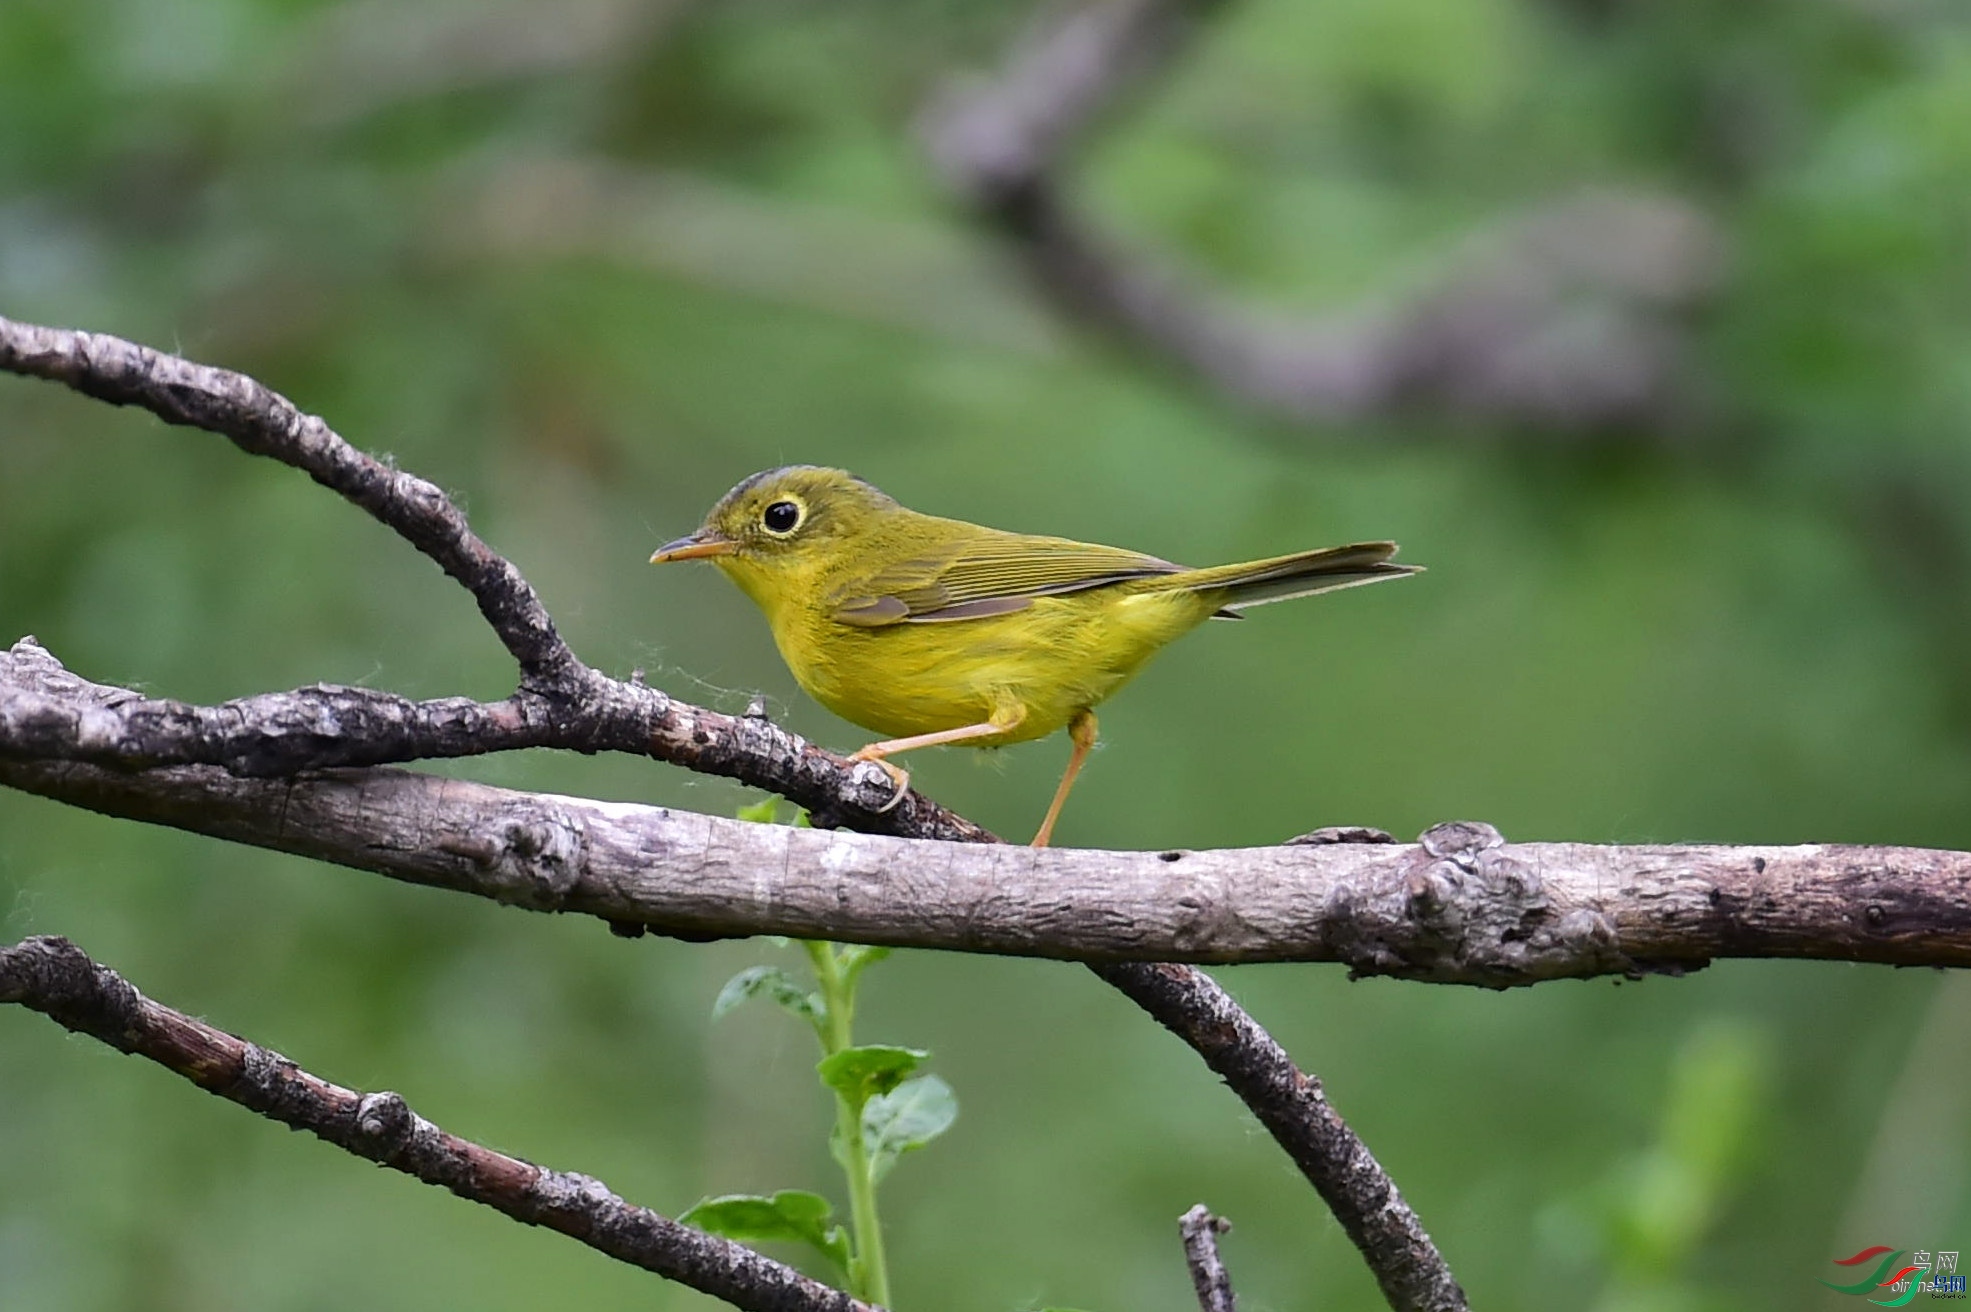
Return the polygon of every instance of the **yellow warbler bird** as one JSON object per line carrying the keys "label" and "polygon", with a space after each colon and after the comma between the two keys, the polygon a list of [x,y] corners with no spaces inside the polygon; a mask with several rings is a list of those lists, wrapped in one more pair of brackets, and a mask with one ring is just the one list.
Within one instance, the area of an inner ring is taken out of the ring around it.
{"label": "yellow warbler bird", "polygon": [[755,474],[722,497],[696,532],[658,548],[651,562],[710,560],[763,610],[784,661],[803,689],[833,713],[885,736],[851,757],[876,762],[896,781],[900,799],[909,776],[884,758],[916,748],[957,743],[991,747],[1039,738],[1067,727],[1073,744],[1070,760],[1033,844],[1044,847],[1098,732],[1093,708],[1121,687],[1163,646],[1210,618],[1237,619],[1246,607],[1408,575],[1420,567],[1393,563],[1394,542],[1367,542],[1197,570],[1121,548],[1002,531],[911,511],[860,478],[836,469],[789,465]]}

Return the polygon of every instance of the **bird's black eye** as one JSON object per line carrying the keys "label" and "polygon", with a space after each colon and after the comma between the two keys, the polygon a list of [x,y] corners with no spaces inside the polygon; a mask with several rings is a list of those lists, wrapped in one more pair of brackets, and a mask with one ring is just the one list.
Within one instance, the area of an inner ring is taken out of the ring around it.
{"label": "bird's black eye", "polygon": [[778,534],[791,533],[801,521],[801,508],[793,501],[778,501],[769,505],[762,514],[762,522],[769,531]]}

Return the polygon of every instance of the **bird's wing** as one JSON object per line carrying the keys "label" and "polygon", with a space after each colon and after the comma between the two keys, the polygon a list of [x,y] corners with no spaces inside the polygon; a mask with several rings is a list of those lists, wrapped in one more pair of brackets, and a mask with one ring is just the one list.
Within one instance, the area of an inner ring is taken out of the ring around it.
{"label": "bird's wing", "polygon": [[1008,613],[1029,607],[1036,597],[1076,592],[1127,580],[1179,572],[1181,567],[1158,558],[1118,548],[1061,539],[1012,534],[994,534],[946,544],[919,556],[887,566],[838,601],[832,614],[841,623],[874,628],[904,622],[952,622]]}

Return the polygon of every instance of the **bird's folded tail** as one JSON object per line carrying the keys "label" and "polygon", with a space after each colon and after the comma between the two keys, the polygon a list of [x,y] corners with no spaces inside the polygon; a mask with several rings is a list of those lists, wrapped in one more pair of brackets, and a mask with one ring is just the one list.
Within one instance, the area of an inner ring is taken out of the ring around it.
{"label": "bird's folded tail", "polygon": [[1302,552],[1274,558],[1178,572],[1153,581],[1157,590],[1169,589],[1200,593],[1223,591],[1215,618],[1240,618],[1240,612],[1247,607],[1351,587],[1420,572],[1421,566],[1393,563],[1390,559],[1398,549],[1394,542],[1366,542]]}

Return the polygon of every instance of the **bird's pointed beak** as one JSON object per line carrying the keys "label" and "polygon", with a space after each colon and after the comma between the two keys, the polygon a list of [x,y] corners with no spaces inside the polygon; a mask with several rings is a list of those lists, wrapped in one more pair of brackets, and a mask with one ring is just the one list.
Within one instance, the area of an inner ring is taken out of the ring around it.
{"label": "bird's pointed beak", "polygon": [[696,532],[666,544],[653,553],[649,562],[654,564],[713,558],[733,554],[737,549],[737,543],[709,528],[702,528]]}

